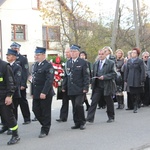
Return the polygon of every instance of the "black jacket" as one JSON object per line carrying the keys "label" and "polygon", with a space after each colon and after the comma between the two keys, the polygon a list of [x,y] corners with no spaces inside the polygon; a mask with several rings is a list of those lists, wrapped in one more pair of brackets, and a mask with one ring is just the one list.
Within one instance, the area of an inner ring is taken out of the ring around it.
{"label": "black jacket", "polygon": [[38,63],[35,63],[33,70],[33,72],[32,77],[33,75],[32,82],[32,89],[31,93],[32,93],[34,99],[40,99],[40,94],[42,93],[48,95],[48,94],[52,96],[54,95],[53,85],[54,77],[54,69],[52,65],[52,64],[45,60],[40,64],[40,65],[39,67]]}
{"label": "black jacket", "polygon": [[77,58],[76,62],[74,62],[73,66],[72,63],[72,59],[71,59],[66,62],[65,75],[64,79],[63,88],[64,90],[67,86],[68,94],[69,95],[78,95],[83,94],[83,90],[87,90],[88,92],[90,77],[88,71],[87,61],[84,60],[80,58]]}
{"label": "black jacket", "polygon": [[[103,66],[103,71],[104,81],[103,79],[104,83],[104,96],[111,95],[113,95],[116,91],[116,84],[115,82],[116,74],[114,61],[110,60],[111,59],[106,59],[106,60]],[[93,77],[96,77],[98,72],[99,64],[99,60],[97,61],[93,64]],[[93,78],[92,83],[92,94],[94,90],[95,89],[97,80],[98,80],[97,78]]]}
{"label": "black jacket", "polygon": [[28,61],[26,57],[20,54],[18,54],[16,62],[18,64],[22,67],[21,82],[21,86],[28,88],[27,87],[27,81],[29,74],[29,68]]}
{"label": "black jacket", "polygon": [[135,59],[133,63],[132,60],[133,59],[129,59],[127,62],[126,70],[124,76],[124,81],[128,83],[127,84],[130,88],[130,86],[133,87],[139,87],[144,86],[144,82],[146,78],[146,76],[144,64],[143,60],[139,58],[136,59],[136,61]]}
{"label": "black jacket", "polygon": [[15,62],[11,65],[11,66],[13,73],[15,81],[16,88],[15,92],[13,96],[13,98],[20,98],[21,96],[20,89],[21,79],[21,75],[22,69],[20,65]]}
{"label": "black jacket", "polygon": [[0,105],[5,104],[5,98],[8,96],[13,96],[13,94],[15,91],[15,82],[12,70],[8,63],[4,61],[3,62],[0,58]]}

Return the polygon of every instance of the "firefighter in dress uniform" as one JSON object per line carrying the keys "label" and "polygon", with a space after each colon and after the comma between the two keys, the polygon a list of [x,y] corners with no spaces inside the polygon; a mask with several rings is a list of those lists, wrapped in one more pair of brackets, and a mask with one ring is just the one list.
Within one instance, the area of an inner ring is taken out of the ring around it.
{"label": "firefighter in dress uniform", "polygon": [[41,130],[39,137],[39,138],[43,138],[47,136],[49,132],[51,124],[51,110],[52,98],[54,95],[53,85],[54,75],[54,69],[51,63],[49,63],[46,59],[46,54],[45,56],[46,49],[41,47],[37,47],[35,51],[35,56],[36,62],[34,66],[33,72],[32,85],[33,104],[33,111],[35,115],[35,116],[40,123],[42,125]]}
{"label": "firefighter in dress uniform", "polygon": [[9,64],[6,62],[0,59],[0,112],[1,116],[4,120],[6,122],[5,131],[9,128],[12,130],[12,136],[10,140],[7,144],[10,145],[18,143],[18,142],[20,139],[19,135],[18,134],[18,125],[14,114],[13,111],[12,97],[14,93],[16,88],[15,86],[15,82],[13,73],[11,68]]}

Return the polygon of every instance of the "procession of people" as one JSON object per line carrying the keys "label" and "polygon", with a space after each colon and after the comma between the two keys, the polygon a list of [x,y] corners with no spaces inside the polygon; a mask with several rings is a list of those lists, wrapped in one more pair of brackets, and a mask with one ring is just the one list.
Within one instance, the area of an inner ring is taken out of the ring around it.
{"label": "procession of people", "polygon": [[[39,138],[43,138],[49,135],[51,126],[52,114],[51,115],[53,97],[56,93],[58,98],[62,100],[62,106],[60,106],[60,113],[59,118],[55,120],[59,123],[67,122],[69,110],[69,101],[72,101],[72,111],[73,125],[70,129],[76,129],[85,130],[87,127],[87,122],[94,123],[96,112],[98,106],[106,111],[108,119],[105,121],[112,124],[115,120],[115,111],[114,102],[116,101],[118,105],[117,109],[121,111],[123,110],[130,110],[134,113],[141,112],[137,109],[141,107],[145,107],[150,105],[150,63],[149,52],[143,52],[141,55],[141,50],[138,48],[133,48],[129,50],[126,58],[123,49],[117,49],[114,56],[112,49],[108,46],[97,50],[97,56],[96,60],[93,64],[89,62],[86,51],[85,51],[78,45],[74,44],[69,47],[66,47],[65,52],[66,61],[63,68],[63,76],[60,84],[59,85],[59,89],[55,94],[54,90],[55,68],[52,63],[46,60],[46,48],[42,47],[36,47],[34,56],[35,60],[34,64],[32,68],[30,83],[31,81],[32,110],[35,116],[35,120],[39,122],[41,126],[39,130]],[[23,125],[27,125],[31,123],[31,113],[26,96],[27,82],[29,74],[29,66],[27,57],[20,54],[20,49],[21,45],[15,42],[11,44],[6,55],[8,61],[6,62],[0,59],[0,113],[2,126],[0,130],[0,134],[6,132],[12,135],[11,140],[6,144],[11,145],[18,143],[20,139],[18,132],[19,127],[17,123],[18,117],[18,106],[20,106],[22,114],[24,120]],[[125,109],[124,91],[127,93],[127,105]],[[91,91],[90,99],[87,98],[87,94],[91,87]],[[86,109],[84,109],[84,102],[86,105]]]}

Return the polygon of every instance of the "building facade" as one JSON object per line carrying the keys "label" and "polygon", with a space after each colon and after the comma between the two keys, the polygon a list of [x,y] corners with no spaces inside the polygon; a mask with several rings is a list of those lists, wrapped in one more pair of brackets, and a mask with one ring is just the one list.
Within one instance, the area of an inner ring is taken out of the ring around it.
{"label": "building facade", "polygon": [[[1,0],[0,3],[0,46],[1,56],[4,61],[6,58],[6,53],[12,42],[16,42],[20,44],[21,44],[21,46],[20,53],[27,56],[29,62],[33,62],[34,60],[34,55],[35,47],[37,46],[46,47],[47,49],[47,55],[60,55],[61,51],[61,47],[57,42],[58,37],[59,39],[59,26],[53,26],[52,28],[48,28],[48,27],[44,25],[43,21],[40,15],[39,7],[40,3],[40,0]],[[57,34],[52,31],[54,30],[58,30]],[[51,44],[49,40],[49,39],[51,38]]]}

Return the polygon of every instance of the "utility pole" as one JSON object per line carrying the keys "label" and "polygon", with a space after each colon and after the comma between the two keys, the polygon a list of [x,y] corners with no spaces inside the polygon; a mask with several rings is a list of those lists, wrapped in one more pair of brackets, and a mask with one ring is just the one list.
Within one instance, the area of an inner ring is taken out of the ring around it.
{"label": "utility pole", "polygon": [[[136,47],[140,48],[139,32],[139,27],[141,27],[141,20],[140,16],[141,18],[140,11],[139,0],[133,0],[133,9],[134,21],[135,33]],[[119,10],[120,0],[117,0],[116,8],[115,17],[114,23],[113,27],[112,36],[111,46],[113,51],[115,50],[116,40],[117,36],[118,22]],[[137,14],[138,12],[138,16]]]}
{"label": "utility pole", "polygon": [[136,46],[136,47],[140,48],[139,39],[139,21],[137,15],[137,0],[133,0],[133,5],[134,19],[135,32]]}
{"label": "utility pole", "polygon": [[111,47],[114,52],[115,50],[115,45],[117,36],[118,22],[119,10],[120,0],[117,0],[116,8],[115,17],[113,28],[112,34]]}

